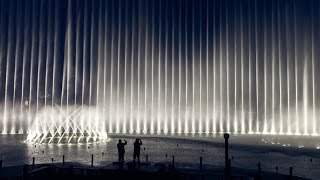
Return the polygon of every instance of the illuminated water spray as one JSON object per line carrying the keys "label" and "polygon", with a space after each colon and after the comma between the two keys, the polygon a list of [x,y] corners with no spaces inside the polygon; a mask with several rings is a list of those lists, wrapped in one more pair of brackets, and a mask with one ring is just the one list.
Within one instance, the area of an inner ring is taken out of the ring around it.
{"label": "illuminated water spray", "polygon": [[[98,128],[93,128],[95,121],[89,121],[92,119],[99,118],[100,112],[95,115],[99,117],[95,117],[93,118],[89,116],[96,113],[91,113],[90,111],[96,112],[96,109],[90,109],[90,107],[77,107],[68,106],[68,112],[66,111],[66,107],[53,107],[48,111],[44,110],[39,112],[36,116],[32,127],[32,131],[30,131],[27,137],[27,142],[36,143],[56,143],[54,144],[77,143],[100,142],[108,141],[107,132],[103,131],[102,122],[100,121]],[[55,116],[52,116],[51,111],[54,111]],[[80,122],[83,118],[85,120],[84,123]]]}
{"label": "illuminated water spray", "polygon": [[1,2],[0,11],[0,89],[1,133],[28,133],[28,141],[39,143],[68,143],[105,141],[108,137],[106,133],[142,133],[146,134],[163,133],[243,133],[301,135],[318,135],[318,120],[320,104],[317,95],[320,86],[317,78],[320,74],[316,48],[320,45],[318,41],[320,34],[317,30],[320,24],[318,2],[311,1],[304,12],[299,1],[236,1],[195,1],[185,4],[182,0],[166,1],[140,1],[136,3],[128,0],[114,1],[75,1],[69,0],[61,2],[32,1],[31,4],[7,3]]}

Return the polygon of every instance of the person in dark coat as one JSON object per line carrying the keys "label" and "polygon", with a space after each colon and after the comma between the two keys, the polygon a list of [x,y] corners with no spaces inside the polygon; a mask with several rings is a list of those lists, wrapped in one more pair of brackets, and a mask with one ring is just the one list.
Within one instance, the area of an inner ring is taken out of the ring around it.
{"label": "person in dark coat", "polygon": [[140,151],[141,147],[139,147],[143,144],[142,143],[141,139],[136,139],[135,143],[134,144],[134,156],[133,154],[134,161],[134,163],[137,157],[138,160],[138,164],[140,164]]}
{"label": "person in dark coat", "polygon": [[124,158],[125,150],[124,146],[128,143],[127,142],[125,139],[123,144],[121,139],[119,139],[119,141],[117,145],[118,151],[118,158],[119,162],[124,162]]}

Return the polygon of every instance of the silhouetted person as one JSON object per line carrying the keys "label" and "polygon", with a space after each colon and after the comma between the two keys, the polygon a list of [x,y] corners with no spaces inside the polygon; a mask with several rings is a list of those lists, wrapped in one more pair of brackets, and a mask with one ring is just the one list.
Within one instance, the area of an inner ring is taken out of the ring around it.
{"label": "silhouetted person", "polygon": [[124,146],[128,143],[127,142],[125,139],[123,144],[120,138],[119,140],[119,143],[117,144],[118,152],[118,158],[119,162],[124,162],[124,158],[125,150]]}
{"label": "silhouetted person", "polygon": [[140,148],[141,150],[140,145],[141,147],[142,143],[141,139],[136,139],[135,143],[134,144],[134,156],[133,154],[134,162],[135,162],[137,156],[138,162],[139,165],[140,163]]}

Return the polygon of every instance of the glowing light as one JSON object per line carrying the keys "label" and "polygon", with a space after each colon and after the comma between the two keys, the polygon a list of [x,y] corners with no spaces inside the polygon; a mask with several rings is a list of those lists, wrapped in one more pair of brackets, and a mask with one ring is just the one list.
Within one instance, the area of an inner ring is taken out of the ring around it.
{"label": "glowing light", "polygon": [[[93,108],[84,108],[80,107],[76,108],[69,105],[69,111],[68,113],[60,107],[54,109],[50,109],[50,113],[49,113],[44,109],[39,111],[37,115],[29,133],[26,141],[32,143],[58,143],[56,144],[65,143],[67,144],[72,143],[79,143],[83,142],[82,140],[83,138],[87,142],[109,141],[108,136],[101,125],[102,124],[98,124],[100,128],[91,128],[97,121],[89,121],[91,113],[88,112],[92,111],[97,112],[97,110]],[[81,119],[85,119],[84,123],[80,123]],[[51,111],[54,111],[53,114]]]}
{"label": "glowing light", "polygon": [[[1,39],[0,62],[2,96],[1,109],[1,134],[28,133],[28,141],[43,142],[48,138],[51,143],[56,136],[59,142],[65,141],[71,143],[75,136],[78,142],[96,140],[105,137],[104,133],[127,133],[202,134],[230,132],[236,134],[263,134],[270,135],[319,136],[317,125],[319,108],[316,94],[319,89],[316,79],[319,75],[316,61],[319,55],[315,52],[316,44],[315,8],[310,9],[309,37],[299,36],[300,12],[295,0],[291,6],[285,6],[285,13],[280,13],[283,5],[279,2],[273,4],[270,13],[266,7],[267,1],[254,1],[254,4],[233,3],[212,1],[202,2],[197,7],[194,0],[191,4],[152,1],[152,9],[141,1],[130,9],[131,4],[127,1],[104,3],[97,1],[85,2],[84,9],[72,7],[72,0],[67,0],[65,33],[60,33],[62,23],[59,19],[59,3],[42,3],[38,6],[36,2],[22,11],[16,12],[13,7],[8,10],[8,22],[0,25],[6,37]],[[46,20],[45,5],[55,7],[50,9]],[[101,5],[98,12],[93,11],[96,5]],[[32,17],[23,19],[22,12]],[[311,41],[299,44],[300,38],[305,41]],[[25,33],[20,29],[24,23]],[[29,8],[37,10],[30,13]],[[271,143],[270,139],[262,141]]]}

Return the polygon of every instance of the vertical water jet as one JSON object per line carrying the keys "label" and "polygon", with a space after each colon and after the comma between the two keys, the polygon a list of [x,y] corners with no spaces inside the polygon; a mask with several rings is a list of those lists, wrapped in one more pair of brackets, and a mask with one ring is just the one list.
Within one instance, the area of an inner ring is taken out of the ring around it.
{"label": "vertical water jet", "polygon": [[45,79],[45,97],[45,101],[44,105],[46,110],[48,104],[47,99],[47,98],[49,94],[49,76],[50,72],[49,67],[51,70],[50,64],[51,66],[52,60],[52,40],[52,27],[51,29],[52,23],[52,18],[50,18],[51,13],[52,15],[52,10],[50,2],[48,2],[48,6],[47,22],[48,20],[47,27],[47,41],[46,58],[46,63],[45,68],[46,66]]}
{"label": "vertical water jet", "polygon": [[[118,8],[118,42],[117,65],[117,92],[116,113],[116,133],[119,133],[120,131],[120,127],[119,129],[120,124],[119,119],[119,105],[120,87],[120,57],[121,39],[121,5],[121,1],[119,1]],[[137,58],[139,58],[138,60],[140,61],[140,57]],[[138,117],[138,122],[139,122],[139,118]],[[140,36],[139,34],[139,38],[140,40]],[[137,123],[139,124],[141,123]],[[140,43],[139,44],[140,46]],[[138,96],[139,98],[139,95]]]}
{"label": "vertical water jet", "polygon": [[[33,11],[32,14],[32,38],[31,53],[31,57],[30,74],[30,78],[29,95],[29,101],[28,118],[28,124],[29,128],[32,120],[31,109],[31,108],[33,100],[32,101],[33,87],[33,81],[34,77],[33,73],[36,50],[37,47],[35,47],[37,43],[36,42],[36,37],[35,37],[37,33],[36,31],[37,21],[37,17],[36,11]],[[37,5],[36,1],[33,1],[33,3],[32,7],[34,10],[37,9]],[[6,117],[6,106],[5,108],[4,117]],[[6,120],[7,119],[4,119],[4,123]],[[5,103],[6,105],[6,102]]]}
{"label": "vertical water jet", "polygon": [[[47,34],[48,38],[47,40],[46,59],[46,63],[45,68],[46,66],[45,81],[45,90],[44,88],[45,94],[45,110],[47,110],[47,106],[51,107],[51,111],[50,115],[48,114],[50,120],[52,123],[52,118],[50,118],[50,116],[53,117],[52,102],[48,102],[48,97],[50,96],[51,98],[52,100],[52,94],[50,95],[50,84],[52,85],[53,84],[49,81],[53,79],[48,76],[51,76],[53,74],[53,70],[52,66],[54,62],[54,59],[52,58],[53,54],[54,44],[54,32],[52,26],[54,26],[54,21],[52,17],[54,14],[52,6],[53,3],[52,2],[48,2],[47,9],[48,7],[47,22],[48,20],[47,27]],[[53,127],[50,127],[49,129],[49,133],[53,134]],[[51,90],[53,88],[51,85]]]}
{"label": "vertical water jet", "polygon": [[303,58],[305,59],[303,70],[303,115],[304,123],[303,121],[304,129],[304,135],[308,135],[308,73],[307,75],[308,66],[307,57]]}
{"label": "vertical water jet", "polygon": [[[89,86],[89,109],[91,109],[93,105],[93,81],[94,75],[93,73],[94,69],[95,53],[94,55],[95,49],[94,43],[95,33],[95,20],[94,11],[95,13],[94,5],[94,1],[92,1],[91,8],[91,22],[90,41],[90,63]],[[89,117],[89,121],[95,120],[96,119],[92,119],[92,113],[90,110]],[[67,96],[67,114],[68,112],[68,102],[69,104],[68,94]],[[89,130],[92,130],[91,124],[89,124]],[[69,60],[68,62],[68,70],[69,68]],[[94,125],[97,127],[97,124]],[[69,91],[68,89],[67,92]],[[69,78],[69,75],[68,76]]]}
{"label": "vertical water jet", "polygon": [[147,91],[148,83],[148,50],[148,39],[149,34],[148,30],[149,22],[149,18],[148,8],[146,8],[146,17],[145,40],[145,58],[144,75],[145,76],[144,79],[145,86],[144,89],[144,117],[143,128],[143,132],[144,134],[147,133],[147,99],[148,95]]}
{"label": "vertical water jet", "polygon": [[[87,66],[86,68],[87,62],[86,64],[87,55],[87,51],[84,49],[87,49],[87,38],[86,34],[88,33],[88,8],[87,3],[86,1],[84,8],[84,13],[83,26],[84,30],[83,45],[83,57],[82,74],[82,83],[81,100],[81,108],[83,111],[84,107],[85,100],[84,98],[86,97],[85,92],[85,88],[87,84],[86,83],[86,72]],[[83,126],[84,120],[84,118],[82,118],[81,121],[81,126]]]}
{"label": "vertical water jet", "polygon": [[17,7],[16,18],[16,28],[17,26],[16,37],[15,51],[14,64],[14,76],[13,92],[12,109],[12,115],[13,127],[11,127],[11,131],[14,133],[16,131],[15,122],[18,120],[19,116],[18,117],[14,114],[16,114],[15,110],[16,98],[17,81],[17,78],[18,74],[17,74],[19,67],[18,61],[19,55],[19,47],[21,43],[21,29],[20,24],[22,24],[21,19],[19,12],[21,12],[21,5],[19,4],[17,4],[16,9]]}
{"label": "vertical water jet", "polygon": [[162,25],[161,20],[162,19],[161,17],[162,13],[161,12],[162,9],[160,1],[159,3],[159,23],[160,21],[159,30],[159,35],[158,39],[159,43],[158,60],[158,99],[157,116],[157,123],[158,127],[157,128],[157,132],[160,133],[161,131],[161,126],[160,122],[161,112],[160,105],[161,107],[161,32],[162,28],[161,23]]}
{"label": "vertical water jet", "polygon": [[[174,83],[175,75],[174,77],[175,71],[174,60],[175,52],[174,54],[175,48],[174,50],[175,45],[174,40],[175,42],[175,33],[174,18],[175,20],[174,11],[174,5],[172,5],[172,37],[172,45],[171,64],[171,92],[172,90],[171,99],[171,122],[172,134],[174,130],[173,128],[174,126],[174,102],[175,92],[174,94],[175,88],[175,81]],[[175,2],[173,1],[172,1],[173,3]]]}
{"label": "vertical water jet", "polygon": [[238,56],[237,51],[237,28],[236,28],[238,23],[237,22],[237,7],[235,2],[234,7],[234,22],[235,26],[234,31],[234,132],[237,133],[238,131],[238,119],[237,110],[238,112],[237,105],[237,71],[237,60]]}
{"label": "vertical water jet", "polygon": [[251,40],[251,7],[249,2],[248,5],[248,48],[248,59],[249,63],[248,68],[248,74],[249,94],[249,114],[248,131],[249,134],[252,134],[252,100],[252,81],[252,64],[251,47],[252,49]]}
{"label": "vertical water jet", "polygon": [[[99,3],[98,21],[98,32],[99,36],[101,33],[101,37],[98,37],[98,49],[97,68],[97,72],[96,91],[96,99],[95,106],[96,104],[95,111],[95,131],[98,132],[101,127],[102,122],[101,124],[100,122],[102,118],[99,117],[99,112],[100,108],[99,107],[101,104],[101,97],[100,93],[101,81],[101,75],[105,75],[102,73],[101,74],[103,56],[103,46],[104,36],[106,36],[106,34],[103,34],[103,23],[102,25],[103,19],[103,7],[102,0],[100,0]],[[76,89],[76,84],[75,87]]]}
{"label": "vertical water jet", "polygon": [[216,44],[215,44],[217,40],[215,34],[216,36],[216,32],[215,28],[216,24],[215,17],[216,19],[215,13],[216,15],[215,6],[215,0],[213,3],[213,43],[214,41],[213,50],[213,128],[213,132],[217,132],[216,123],[216,91]]}
{"label": "vertical water jet", "polygon": [[[219,77],[220,77],[220,111],[220,121],[219,125],[220,129],[219,128],[220,133],[224,132],[223,125],[224,125],[223,122],[223,88],[223,57],[222,53],[223,51],[222,44],[223,40],[222,31],[222,24],[221,26],[220,24],[219,35],[220,35],[219,42],[219,47],[220,65],[220,70],[219,68],[220,73]],[[221,24],[222,22],[222,7],[221,3],[224,1],[220,0],[219,19],[219,23]]]}
{"label": "vertical water jet", "polygon": [[[134,39],[135,31],[135,8],[133,5],[132,10],[132,32],[131,36],[132,40],[131,49],[131,72],[130,95],[130,130],[129,130],[131,134],[133,131],[133,98],[134,94],[133,89],[134,84],[133,80],[134,60],[134,49],[135,37]],[[112,55],[112,52],[111,53]],[[110,103],[111,105],[111,102]],[[111,115],[111,112],[110,113]]]}
{"label": "vertical water jet", "polygon": [[298,63],[298,56],[297,39],[297,25],[296,18],[297,20],[296,13],[296,0],[294,0],[294,5],[293,9],[294,17],[294,54],[295,72],[295,111],[296,129],[296,134],[300,134],[299,125],[299,121],[298,104]]}
{"label": "vertical water jet", "polygon": [[315,135],[317,134],[316,129],[316,103],[315,86],[315,57],[314,40],[314,8],[314,4],[312,1],[311,6],[311,41],[311,48],[312,70],[312,115],[313,123],[312,121],[313,126],[312,131],[313,133],[311,134]]}
{"label": "vertical water jet", "polygon": [[38,59],[37,79],[37,91],[36,100],[37,98],[36,106],[37,114],[39,110],[39,106],[40,88],[40,82],[41,68],[43,61],[43,57],[42,52],[43,54],[44,39],[46,38],[45,35],[43,27],[45,22],[44,21],[44,2],[40,2],[40,8],[39,25],[39,42]]}
{"label": "vertical water jet", "polygon": [[188,108],[188,29],[187,31],[188,23],[188,6],[186,3],[185,12],[185,79],[186,77],[185,86],[185,94],[186,92],[185,99],[185,122],[184,133],[190,132],[189,131],[189,125]]}
{"label": "vertical water jet", "polygon": [[[25,89],[26,85],[25,80],[27,75],[26,73],[26,69],[27,59],[29,63],[30,56],[29,58],[27,57],[29,53],[29,48],[26,48],[29,46],[26,46],[26,42],[30,42],[30,37],[29,39],[30,33],[30,22],[28,22],[28,17],[29,15],[27,10],[29,6],[25,6],[24,17],[24,25],[25,29],[24,34],[24,38],[23,43],[24,41],[23,51],[23,55],[22,59],[23,63],[22,68],[22,74],[21,89],[20,116],[20,131],[22,134],[24,129],[23,124],[23,117],[25,117],[24,106],[26,105],[25,102]],[[28,130],[29,130],[29,125],[25,123],[24,124],[28,127],[24,127]],[[1,52],[0,54],[0,65],[1,63]]]}
{"label": "vertical water jet", "polygon": [[[17,82],[18,70],[20,71],[18,60],[22,56],[19,56],[20,54],[21,45],[23,41],[24,36],[22,35],[21,30],[22,29],[21,24],[23,24],[23,19],[22,14],[24,13],[22,8],[20,4],[17,5],[16,19],[17,25],[16,23],[17,31],[16,39],[15,56],[15,60],[14,65],[15,63],[14,76],[14,83],[13,100],[12,117],[14,120],[14,122],[18,120],[19,120],[19,128],[19,133],[22,133],[22,111],[18,112],[21,113],[17,116],[14,114],[18,113],[13,109],[15,109],[16,101],[16,94],[17,94],[16,90],[18,89],[17,85],[21,83]],[[11,130],[15,129],[15,131],[18,131],[18,128],[16,127],[15,127]],[[22,64],[25,64],[25,62],[22,62]],[[23,76],[23,74],[20,75]],[[22,54],[24,53],[23,51]],[[24,60],[23,58],[22,61]]]}
{"label": "vertical water jet", "polygon": [[182,31],[182,13],[181,4],[181,0],[179,2],[179,34],[179,77],[178,90],[179,94],[178,95],[178,133],[181,133],[181,83],[182,75],[181,73],[182,69],[181,65],[182,67],[182,47],[181,43],[182,35],[181,31]]}
{"label": "vertical water jet", "polygon": [[225,14],[226,22],[225,28],[226,28],[225,34],[226,32],[226,46],[225,44],[226,50],[226,73],[227,95],[227,127],[226,131],[229,132],[230,132],[230,105],[229,88],[230,88],[229,85],[229,32],[228,11],[228,1],[226,1],[226,10]]}
{"label": "vertical water jet", "polygon": [[[5,34],[6,34],[4,30],[5,30],[4,25],[5,17],[4,15],[6,11],[4,7],[4,1],[1,2],[0,13],[1,17],[0,18],[0,48],[3,49],[5,49],[5,44],[3,43],[3,39],[5,39],[4,33]],[[1,133],[5,133],[7,124],[6,123],[5,117],[3,114],[2,119],[2,128]],[[5,51],[4,53],[1,49],[0,53],[0,64],[2,65],[5,60]],[[3,112],[4,114],[5,110],[3,107]],[[2,78],[2,74],[0,74],[1,79]]]}
{"label": "vertical water jet", "polygon": [[194,25],[194,16],[195,12],[194,7],[194,1],[192,1],[192,125],[191,129],[192,128],[191,132],[194,133],[195,131],[195,84],[195,76],[194,78],[195,70],[195,52],[194,48],[195,49],[194,45],[195,41],[194,38],[195,40],[194,30],[195,32]]}
{"label": "vertical water jet", "polygon": [[[58,60],[58,51],[59,53],[58,46],[58,36],[59,32],[58,31],[59,27],[58,18],[59,20],[58,12],[59,10],[58,5],[59,5],[58,1],[55,1],[54,6],[55,6],[54,11],[54,45],[53,50],[54,48],[53,55],[53,64],[52,79],[52,83],[51,108],[51,114],[53,117],[54,112],[53,108],[54,106],[56,94],[56,91],[55,91],[57,83],[56,84],[57,74],[56,72]],[[29,122],[28,126],[30,129],[31,124]],[[29,105],[30,107],[30,102]]]}
{"label": "vertical water jet", "polygon": [[201,19],[202,13],[202,1],[199,2],[200,7],[199,16],[200,17],[199,22],[199,55],[199,118],[199,127],[198,132],[201,133],[202,131],[202,17]]}
{"label": "vertical water jet", "polygon": [[209,133],[209,26],[209,0],[207,0],[206,3],[207,8],[206,9],[206,113],[205,132],[208,133]]}
{"label": "vertical water jet", "polygon": [[282,56],[281,39],[281,30],[280,26],[281,24],[281,20],[280,1],[278,1],[277,7],[278,25],[278,53],[279,65],[278,63],[279,72],[278,77],[279,75],[279,108],[280,124],[280,128],[279,133],[282,134],[283,134],[283,126],[282,107]]}
{"label": "vertical water jet", "polygon": [[[164,89],[164,133],[166,134],[168,131],[168,125],[167,108],[167,95],[168,87],[167,89],[168,79],[168,45],[168,4],[170,3],[166,3],[165,12],[165,56],[164,74],[165,72],[164,77],[165,82]],[[171,129],[175,127],[174,126],[173,123],[171,123]],[[173,122],[173,119],[170,121]]]}
{"label": "vertical water jet", "polygon": [[[113,131],[113,120],[112,113],[114,109],[112,108],[113,98],[113,72],[114,54],[114,41],[115,31],[114,26],[112,26],[111,39],[111,61],[110,82],[110,86],[109,103],[109,133],[112,133]],[[112,1],[112,19],[112,23],[116,22],[115,21],[115,1]],[[133,79],[133,74],[132,77]],[[132,83],[133,85],[133,82]]]}
{"label": "vertical water jet", "polygon": [[244,61],[244,54],[243,49],[244,49],[243,32],[243,8],[241,3],[240,6],[240,45],[241,49],[240,52],[240,56],[241,78],[241,133],[245,133],[245,129],[244,110]]}
{"label": "vertical water jet", "polygon": [[140,61],[141,55],[140,51],[141,47],[141,30],[140,26],[142,25],[141,22],[142,15],[141,14],[141,1],[139,0],[138,3],[138,11],[139,9],[138,16],[138,42],[137,59],[138,70],[137,72],[138,74],[137,79],[138,77],[137,84],[137,116],[136,127],[136,131],[139,135],[140,131],[140,97]]}
{"label": "vertical water jet", "polygon": [[151,60],[151,118],[150,129],[150,133],[153,134],[154,132],[154,114],[153,116],[154,110],[154,47],[155,41],[154,43],[155,31],[155,1],[153,1],[152,6],[152,38]]}
{"label": "vertical water jet", "polygon": [[[104,23],[105,21],[104,34],[104,53],[103,76],[103,113],[103,127],[102,127],[104,132],[106,132],[106,127],[105,122],[106,122],[107,100],[107,95],[106,97],[107,91],[106,93],[107,89],[107,70],[109,59],[107,58],[108,52],[108,34],[109,36],[108,25],[109,20],[108,17],[109,17],[108,14],[109,13],[107,7],[107,5],[109,4],[105,3],[105,8],[106,10],[104,15],[105,17]],[[126,124],[125,122],[124,126],[124,128]],[[125,103],[124,103],[125,105],[127,104]],[[125,121],[126,123],[126,118]]]}
{"label": "vertical water jet", "polygon": [[255,54],[256,72],[255,71],[256,79],[256,133],[258,133],[260,132],[259,119],[260,119],[259,114],[259,60],[258,62],[259,57],[259,53],[258,36],[258,10],[257,8],[258,0],[255,0],[255,47],[256,49]]}
{"label": "vertical water jet", "polygon": [[74,99],[75,109],[76,107],[78,102],[77,99],[78,90],[79,72],[80,66],[79,68],[80,58],[80,51],[79,53],[80,47],[80,31],[81,15],[80,6],[81,5],[77,4],[77,8],[76,8],[78,13],[76,15],[76,41],[75,58],[75,71],[74,75],[75,79],[74,94]]}
{"label": "vertical water jet", "polygon": [[[272,54],[271,60],[272,62],[272,93],[272,112],[271,129],[271,134],[274,134],[275,132],[275,98],[275,46],[275,31],[274,33],[275,25],[275,13],[276,12],[272,11],[271,26],[271,36]],[[272,4],[272,9],[274,9],[274,5],[272,0],[271,6]]]}
{"label": "vertical water jet", "polygon": [[287,127],[288,125],[287,134],[291,135],[289,134],[293,133],[291,132],[291,128],[290,109],[290,73],[289,54],[290,56],[289,47],[289,21],[288,12],[288,8],[286,5],[285,10],[285,21],[286,39],[286,49],[287,47],[286,54],[287,52],[286,57],[287,57],[286,60],[287,79]]}
{"label": "vertical water jet", "polygon": [[[264,35],[264,58],[263,56],[264,62],[263,66],[264,68],[264,120],[263,133],[267,133],[267,29],[266,31],[267,25],[267,19],[266,21],[267,16],[267,14],[266,16],[267,10],[265,6],[263,10],[263,11]],[[266,5],[266,4],[267,3],[263,4]]]}
{"label": "vertical water jet", "polygon": [[[126,133],[127,132],[126,128],[127,120],[127,114],[126,116],[127,110],[126,111],[127,107],[127,61],[128,55],[127,51],[128,47],[128,0],[126,0],[125,3],[125,46],[124,69],[124,92],[123,109],[123,124],[122,133]],[[104,42],[106,43],[106,41]],[[106,44],[104,45],[106,46]]]}

